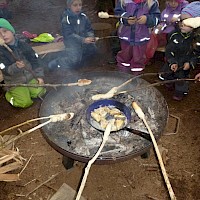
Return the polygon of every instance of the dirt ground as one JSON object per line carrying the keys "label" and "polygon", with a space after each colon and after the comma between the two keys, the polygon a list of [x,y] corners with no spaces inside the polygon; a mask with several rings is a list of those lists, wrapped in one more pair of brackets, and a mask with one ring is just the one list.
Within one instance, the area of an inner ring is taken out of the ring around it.
{"label": "dirt ground", "polygon": [[[191,82],[189,95],[183,101],[179,102],[172,100],[171,93],[165,90],[163,86],[156,87],[161,92],[167,101],[170,115],[180,118],[180,124],[177,134],[171,135],[163,135],[159,141],[162,146],[168,150],[167,157],[169,158],[165,166],[168,173],[171,184],[178,200],[200,200],[200,141],[199,133],[200,127],[200,84]],[[40,130],[38,130],[18,140],[15,145],[27,161],[32,155],[32,159],[20,177],[20,181],[7,183],[3,182],[0,183],[0,200],[21,200],[25,199],[40,200],[47,200],[65,183],[77,190],[82,177],[85,164],[80,162],[76,162],[73,168],[67,171],[62,164],[62,155],[55,151],[46,141],[43,137]],[[144,160],[140,156],[125,161],[107,165],[93,165],[91,169],[82,195],[89,200],[146,200],[150,199],[155,200],[165,200],[170,199],[161,172],[158,168],[149,169],[145,166],[159,165],[153,150],[151,149],[150,156]],[[53,34],[60,33],[59,18],[62,11],[65,5],[65,0],[60,0],[54,1],[48,0],[22,1],[11,1],[10,7],[13,12],[13,18],[11,21],[16,28],[18,33],[26,30],[33,33],[38,33],[48,32]],[[0,93],[0,131],[33,118],[37,119],[41,103],[41,99],[35,100],[33,107],[25,109],[14,108],[7,103],[2,92]],[[80,72],[102,70],[117,70],[114,65],[106,64],[110,54],[107,52],[103,56],[101,55],[87,64]],[[94,0],[85,0],[83,8],[93,22],[101,21],[96,17]],[[162,62],[159,55],[157,55],[154,62],[145,69],[145,72],[157,72]],[[47,73],[45,80],[47,82],[59,83],[61,75]],[[176,127],[175,119],[170,116],[165,132],[174,132]],[[33,192],[36,187],[57,173],[59,173],[56,177]],[[145,79],[151,82],[159,81],[156,76],[152,76]],[[29,129],[37,124],[32,123],[24,128]],[[24,197],[31,192],[27,197]],[[195,72],[191,74],[194,76]],[[71,73],[62,76],[66,76]]]}

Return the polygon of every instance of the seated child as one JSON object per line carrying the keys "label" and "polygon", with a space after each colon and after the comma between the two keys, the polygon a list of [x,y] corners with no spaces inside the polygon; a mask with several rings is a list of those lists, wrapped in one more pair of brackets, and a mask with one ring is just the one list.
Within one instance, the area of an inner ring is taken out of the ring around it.
{"label": "seated child", "polygon": [[87,57],[95,54],[96,50],[94,32],[91,26],[91,24],[87,16],[81,11],[82,9],[82,0],[67,0],[67,8],[62,15],[61,20],[62,32],[64,39],[64,43],[66,48],[65,53],[65,55],[54,60],[50,62],[48,66],[50,70],[53,70],[59,67],[64,68],[72,68],[79,67],[82,63]]}
{"label": "seated child", "polygon": [[[200,16],[200,2],[194,2],[189,4],[182,10],[181,14],[181,22],[179,23],[179,27],[175,30],[170,33],[168,37],[168,42],[166,46],[166,50],[165,54],[166,58],[166,62],[160,71],[165,73],[161,76],[163,76],[164,80],[168,80],[188,78],[189,76],[190,70],[195,67],[193,61],[194,55],[192,47],[193,37],[194,36],[193,29],[191,26],[186,26],[182,21],[183,20],[188,18]],[[188,93],[188,89],[189,87],[188,82],[184,81],[178,81],[173,84],[166,84],[166,87],[171,90],[175,90],[174,92],[173,99],[179,101],[183,99],[184,95]]]}
{"label": "seated child", "polygon": [[[44,84],[43,77],[43,70],[40,65],[38,56],[28,44],[21,41],[15,38],[15,31],[12,25],[4,18],[0,18],[0,36],[1,40],[0,53],[0,69],[2,72],[5,84],[24,84],[28,83],[33,84]],[[5,88],[7,91],[5,95],[6,99],[12,106],[17,107],[25,108],[31,106],[33,103],[32,98],[36,98],[41,96],[46,93],[46,89],[41,87],[35,88],[37,87],[27,87],[15,86],[17,87]],[[7,45],[11,49],[15,55],[14,57],[3,44]],[[33,73],[37,78],[36,80],[33,76]]]}

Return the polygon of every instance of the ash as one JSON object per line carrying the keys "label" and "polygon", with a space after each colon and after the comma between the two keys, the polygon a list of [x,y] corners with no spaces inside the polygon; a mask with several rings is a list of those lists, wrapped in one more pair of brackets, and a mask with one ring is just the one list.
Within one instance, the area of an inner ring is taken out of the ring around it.
{"label": "ash", "polygon": [[[63,92],[58,95],[59,102],[55,101],[51,102],[49,111],[53,110],[55,114],[67,112],[74,112],[75,114],[74,118],[70,121],[54,123],[49,124],[45,131],[47,133],[50,140],[57,144],[63,149],[74,154],[87,157],[93,157],[101,144],[104,132],[98,130],[92,127],[86,118],[86,111],[89,105],[94,102],[91,98],[93,94],[101,93],[105,93],[114,86],[119,85],[119,83],[114,83],[112,82],[109,84],[105,82],[105,86],[103,88],[100,86],[95,88],[95,90],[89,86],[80,88],[76,87],[75,91],[70,93],[71,96],[67,95],[63,96]],[[131,120],[127,127],[132,129],[141,131],[149,134],[142,120],[137,115],[131,106],[132,102],[136,101],[142,109],[145,114],[146,119],[154,135],[158,140],[165,126],[167,117],[165,100],[159,96],[162,95],[154,88],[149,88],[147,89],[139,90],[135,92],[117,95],[113,99],[125,104],[131,110]],[[104,147],[100,155],[100,159],[109,158],[115,158],[132,154],[137,154],[147,148],[152,146],[151,141],[129,131],[123,129],[115,132],[111,132],[109,138]],[[140,78],[135,80],[134,87],[147,85],[146,80],[144,83]],[[133,85],[129,85],[126,89],[133,89]]]}

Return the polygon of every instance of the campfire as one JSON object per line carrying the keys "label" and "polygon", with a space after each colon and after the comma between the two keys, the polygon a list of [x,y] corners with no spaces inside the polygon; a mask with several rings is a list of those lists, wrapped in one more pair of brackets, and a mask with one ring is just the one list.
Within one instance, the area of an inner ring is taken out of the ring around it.
{"label": "campfire", "polygon": [[[50,92],[45,98],[40,110],[40,116],[45,116],[53,114],[74,112],[75,114],[72,120],[68,121],[49,124],[43,128],[43,132],[44,136],[53,148],[54,148],[64,155],[80,161],[86,161],[96,153],[102,141],[103,131],[95,129],[88,121],[86,117],[86,110],[95,101],[91,99],[94,94],[105,93],[111,89],[111,88],[119,85],[131,78],[131,75],[115,72],[107,72],[106,74],[102,72],[87,73],[78,78],[84,77],[92,81],[92,83],[84,87],[73,87],[60,88],[59,90]],[[139,103],[145,113],[146,117],[154,136],[158,139],[163,131],[167,122],[168,114],[168,110],[167,105],[162,95],[154,87],[125,94],[116,95],[112,99],[125,105],[130,109],[131,115],[131,119],[125,128],[117,131],[111,132],[108,140],[99,156],[98,160],[114,161],[118,159],[122,160],[131,156],[141,155],[141,154],[146,152],[151,146],[151,141],[143,137],[145,132],[148,136],[148,131],[141,120],[134,111],[131,106],[132,102],[135,101]],[[135,78],[121,90],[129,90],[143,86],[148,85],[148,82],[139,78]],[[143,133],[140,135],[134,134],[134,129],[138,133]],[[71,75],[71,79],[76,78]]]}

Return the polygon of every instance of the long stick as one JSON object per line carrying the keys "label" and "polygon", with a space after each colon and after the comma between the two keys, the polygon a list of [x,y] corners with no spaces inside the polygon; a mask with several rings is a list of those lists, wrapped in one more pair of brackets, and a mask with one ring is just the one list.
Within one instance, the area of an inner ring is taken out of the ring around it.
{"label": "long stick", "polygon": [[177,79],[173,80],[159,81],[160,82],[150,84],[146,86],[141,87],[131,90],[123,91],[119,92],[116,94],[114,95],[122,94],[135,91],[144,89],[155,86],[159,85],[163,85],[163,84],[176,82],[185,81],[198,81],[197,79],[193,79],[185,78],[183,79]]}
{"label": "long stick", "polygon": [[[8,45],[4,43],[3,45],[11,54],[15,60],[16,61],[20,60],[16,57],[16,56],[13,51]],[[37,80],[37,77],[34,71],[31,69],[25,66],[24,68],[31,73],[33,77]]]}
{"label": "long stick", "polygon": [[14,87],[18,86],[31,87],[55,87],[53,88],[64,86],[84,86],[88,85],[92,83],[92,81],[88,79],[79,79],[77,82],[64,84],[39,84],[41,85],[37,84],[0,84],[0,87]]}
{"label": "long stick", "polygon": [[109,123],[106,128],[105,132],[104,133],[103,140],[97,152],[94,156],[88,163],[87,168],[86,166],[85,171],[80,187],[78,193],[76,197],[76,200],[79,200],[81,197],[82,192],[85,186],[85,184],[87,179],[88,173],[89,175],[89,171],[91,167],[91,166],[95,161],[99,155],[105,144],[108,139],[108,137],[110,133],[112,125]]}
{"label": "long stick", "polygon": [[168,189],[171,200],[176,200],[176,198],[171,185],[165,168],[160,152],[154,136],[145,118],[145,116],[142,110],[137,104],[138,103],[134,102],[133,101],[132,106],[139,117],[139,118],[143,120],[144,123],[150,134],[150,136],[152,140],[155,151],[158,158],[158,159],[161,169],[164,179]]}
{"label": "long stick", "polygon": [[7,141],[0,146],[0,150],[4,148],[15,141],[23,136],[24,136],[44,126],[48,124],[48,123],[61,121],[66,120],[71,120],[73,118],[74,114],[75,113],[63,113],[65,114],[50,115],[49,118],[51,118],[47,121],[43,123],[38,125],[35,127],[28,130],[24,132],[22,132],[16,136]]}

